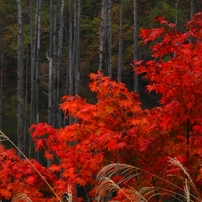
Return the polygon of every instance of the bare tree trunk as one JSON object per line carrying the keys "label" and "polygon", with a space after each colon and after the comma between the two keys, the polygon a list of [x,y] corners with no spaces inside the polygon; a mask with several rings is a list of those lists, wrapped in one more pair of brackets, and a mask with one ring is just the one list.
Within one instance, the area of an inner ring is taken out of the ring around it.
{"label": "bare tree trunk", "polygon": [[108,13],[108,0],[102,0],[101,18],[100,35],[100,47],[99,51],[100,59],[99,70],[103,72],[103,74],[108,75],[108,54],[107,56],[108,49],[107,45],[108,45],[107,35],[107,31]]}
{"label": "bare tree trunk", "polygon": [[[35,21],[33,25],[33,21],[32,17],[33,13],[33,4],[32,0],[30,0],[30,24],[31,30],[30,28],[31,46],[31,115],[30,124],[40,123],[39,122],[39,80],[39,61],[40,41],[40,37],[41,27],[40,29],[41,23],[41,0],[37,0],[36,2]],[[34,157],[35,152],[33,143],[31,138],[30,137],[29,148],[29,157]]]}
{"label": "bare tree trunk", "polygon": [[24,133],[24,45],[23,30],[22,11],[22,2],[21,0],[17,0],[18,8],[18,59],[17,78],[17,100],[18,98],[17,107],[17,145],[19,149],[23,152],[25,152]]}
{"label": "bare tree trunk", "polygon": [[[32,19],[33,11],[33,4],[32,0],[30,0],[30,24],[31,30],[30,28],[31,45],[31,118],[30,120],[31,124],[36,123],[36,92],[35,88],[36,80],[36,32],[37,34],[36,28],[34,23],[33,25],[33,17]],[[37,12],[36,14],[36,18],[37,18]],[[36,1],[37,3],[38,5],[38,1]],[[36,4],[36,8],[37,10],[37,6]],[[34,33],[33,31],[34,28]],[[36,19],[34,20],[36,21]]]}
{"label": "bare tree trunk", "polygon": [[77,0],[77,10],[76,14],[77,14],[76,22],[76,26],[75,41],[76,45],[75,43],[75,94],[79,95],[80,93],[80,58],[81,60],[80,55],[81,53],[80,49],[81,51],[80,36],[81,38],[80,34],[81,30],[80,31],[81,17],[81,0]]}
{"label": "bare tree trunk", "polygon": [[[35,98],[36,100],[35,91],[35,37],[33,37],[33,8],[33,4],[32,0],[30,0],[30,28],[31,50],[31,104],[30,109],[31,113],[30,118],[30,124],[36,123],[35,122],[35,113],[36,115],[35,108]],[[29,144],[29,158],[33,157],[34,155],[34,146],[31,138],[31,134],[30,133]]]}
{"label": "bare tree trunk", "polygon": [[39,66],[40,60],[39,55],[41,43],[41,0],[38,0],[37,15],[37,31],[36,48],[36,78],[35,76],[36,80],[36,123],[39,123]]}
{"label": "bare tree trunk", "polygon": [[112,73],[111,70],[111,43],[112,39],[111,20],[111,0],[102,0],[101,16],[100,35],[100,39],[99,58],[100,56],[99,63],[99,70],[103,72],[104,75],[108,75],[110,78]]}
{"label": "bare tree trunk", "polygon": [[3,121],[2,117],[4,112],[3,107],[3,79],[4,71],[3,58],[3,54],[2,39],[2,31],[1,20],[0,23],[0,66],[1,70],[0,83],[0,131],[2,127],[2,121]]}
{"label": "bare tree trunk", "polygon": [[[60,22],[58,34],[58,51],[57,56],[58,54],[57,63],[57,106],[59,106],[61,98],[61,89],[60,91],[61,85],[61,66],[62,56],[63,40],[64,21],[64,0],[61,0],[61,5],[60,18]],[[58,109],[57,112],[57,126],[60,127],[62,126],[62,113],[60,109]]]}
{"label": "bare tree trunk", "polygon": [[178,7],[179,3],[178,0],[176,0],[176,9],[175,22],[175,28],[177,31],[178,23]]}
{"label": "bare tree trunk", "polygon": [[57,12],[56,1],[54,1],[53,4],[53,13],[52,11],[53,19],[53,83],[52,90],[53,88],[52,101],[53,101],[52,106],[52,124],[50,124],[54,127],[56,127],[57,123],[57,113],[58,109],[57,102],[57,56],[58,46],[57,29]]}
{"label": "bare tree trunk", "polygon": [[2,42],[2,31],[1,20],[0,23],[0,69],[1,67],[0,71],[0,75],[1,73],[0,78],[0,131],[2,128],[2,123],[3,107],[3,57]]}
{"label": "bare tree trunk", "polygon": [[107,18],[107,38],[108,42],[107,40],[108,46],[108,71],[107,69],[108,73],[108,75],[111,79],[112,75],[112,4],[111,0],[108,0],[107,15],[108,15]]}
{"label": "bare tree trunk", "polygon": [[[137,61],[138,59],[138,33],[137,18],[137,0],[134,0],[134,60]],[[138,79],[138,75],[134,72],[134,92],[138,93],[139,91]]]}
{"label": "bare tree trunk", "polygon": [[69,19],[69,35],[68,52],[68,63],[69,69],[68,67],[69,77],[69,94],[71,95],[75,94],[73,92],[73,57],[72,59],[73,55],[73,28],[72,19],[73,21],[72,16],[72,0],[69,0],[70,4]]}
{"label": "bare tree trunk", "polygon": [[194,13],[194,9],[195,1],[194,0],[190,0],[190,19],[193,17]]}
{"label": "bare tree trunk", "polygon": [[[24,118],[25,116],[24,123],[24,143],[28,142],[27,141],[27,121],[28,109],[27,105],[28,107],[28,88],[29,80],[28,76],[29,62],[29,53],[28,48],[27,46],[26,55],[26,60],[25,75],[25,106],[24,111],[25,109]],[[26,147],[25,149],[27,149]]]}
{"label": "bare tree trunk", "polygon": [[120,0],[120,23],[119,38],[119,46],[118,61],[118,72],[117,81],[120,82],[121,82],[122,76],[122,17],[123,19],[122,12],[122,0]]}
{"label": "bare tree trunk", "polygon": [[[190,0],[190,19],[193,17],[194,13],[194,7],[195,3],[194,0]],[[193,38],[191,35],[189,38],[189,42],[193,42]]]}
{"label": "bare tree trunk", "polygon": [[52,115],[53,99],[52,101],[53,95],[53,88],[52,90],[53,84],[53,24],[54,19],[52,14],[53,10],[53,0],[50,0],[50,27],[49,44],[49,58],[48,56],[49,64],[49,72],[48,93],[48,123],[51,124],[52,124]]}
{"label": "bare tree trunk", "polygon": [[[67,70],[66,90],[67,92],[65,93],[72,95],[74,94],[73,89],[73,25],[72,20],[73,22],[72,10],[73,6],[72,5],[72,0],[69,0],[69,27],[68,44],[68,53]],[[69,124],[71,124],[73,120],[72,117],[69,117],[69,121],[68,119]]]}
{"label": "bare tree trunk", "polygon": [[[37,0],[36,15],[36,28],[37,30],[36,35],[38,35],[34,38],[36,38],[36,64],[35,81],[35,103],[36,101],[35,119],[36,123],[39,123],[39,71],[40,57],[39,55],[41,43],[41,0]],[[39,159],[39,152],[37,151],[35,151],[35,157],[38,161]]]}

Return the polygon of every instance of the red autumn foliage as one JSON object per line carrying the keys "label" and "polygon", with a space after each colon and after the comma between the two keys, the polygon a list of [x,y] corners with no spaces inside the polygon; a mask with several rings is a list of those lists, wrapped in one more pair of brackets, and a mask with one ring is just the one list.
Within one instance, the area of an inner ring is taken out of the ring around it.
{"label": "red autumn foliage", "polygon": [[[90,88],[97,96],[97,103],[93,104],[87,103],[85,99],[78,96],[64,96],[60,106],[66,117],[71,116],[76,122],[63,128],[55,129],[45,123],[31,125],[32,135],[37,150],[42,149],[46,157],[51,163],[50,168],[45,168],[34,160],[31,161],[48,181],[59,196],[66,192],[69,185],[73,187],[74,201],[80,201],[76,197],[75,184],[85,186],[91,197],[95,199],[95,189],[97,184],[96,175],[103,166],[116,162],[133,165],[179,185],[180,179],[168,176],[168,157],[176,157],[187,169],[200,192],[200,187],[202,180],[202,169],[200,168],[202,160],[202,74],[202,13],[197,13],[187,24],[187,32],[183,33],[175,30],[174,26],[160,17],[154,19],[160,22],[161,27],[142,31],[140,35],[145,43],[152,41],[152,60],[132,63],[136,72],[149,81],[147,88],[149,92],[154,91],[161,95],[159,106],[149,110],[143,110],[137,94],[128,91],[125,85],[111,80],[100,73],[90,75],[91,80]],[[5,150],[1,145],[0,150],[0,198],[8,199],[20,192],[26,193],[34,201],[57,201],[54,196],[34,169],[24,160],[18,158],[13,150]],[[136,186],[150,186],[165,187],[177,191],[175,187],[148,174],[135,179]],[[179,174],[175,169],[171,169],[169,174]]]}

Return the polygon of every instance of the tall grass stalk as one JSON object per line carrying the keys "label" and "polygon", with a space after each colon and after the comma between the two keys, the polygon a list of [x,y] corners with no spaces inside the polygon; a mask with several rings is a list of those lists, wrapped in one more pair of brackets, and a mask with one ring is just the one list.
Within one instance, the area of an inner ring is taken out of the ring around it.
{"label": "tall grass stalk", "polygon": [[[135,201],[147,202],[155,196],[160,196],[167,195],[177,199],[180,202],[184,202],[185,199],[188,202],[193,202],[195,201],[202,202],[201,197],[189,174],[184,166],[175,158],[169,158],[168,162],[182,171],[186,176],[181,178],[184,180],[184,187],[177,186],[177,185],[161,177],[154,174],[132,165],[116,163],[110,164],[102,168],[98,174],[97,178],[99,182],[97,192],[98,199],[106,196],[108,193],[116,191],[122,192],[124,195],[126,200],[133,202],[135,197]],[[153,187],[155,186],[148,187],[144,187],[137,191],[133,186],[128,187],[127,184],[128,181],[139,176],[143,174],[148,174],[160,180],[178,190],[183,193],[177,193],[169,189],[161,187]],[[124,176],[123,178],[116,183],[111,178],[118,175]],[[190,190],[192,187],[196,195],[191,194]],[[125,186],[123,189],[120,185]]]}
{"label": "tall grass stalk", "polygon": [[57,198],[59,202],[62,202],[56,193],[51,186],[47,181],[42,175],[40,172],[33,164],[26,156],[17,146],[13,141],[11,141],[9,137],[7,137],[0,129],[0,141],[4,141],[5,140],[10,142],[16,149],[28,162],[38,174],[50,189],[56,197]]}

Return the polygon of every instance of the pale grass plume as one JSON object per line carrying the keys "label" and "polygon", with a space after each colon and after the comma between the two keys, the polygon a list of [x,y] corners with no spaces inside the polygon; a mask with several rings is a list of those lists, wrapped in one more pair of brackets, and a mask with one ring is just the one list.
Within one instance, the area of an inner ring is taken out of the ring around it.
{"label": "pale grass plume", "polygon": [[25,201],[26,202],[32,202],[32,201],[27,195],[23,193],[18,193],[20,194],[17,194],[13,197],[11,202]]}
{"label": "pale grass plume", "polygon": [[[98,183],[97,194],[98,198],[101,201],[102,198],[108,195],[112,192],[117,192],[117,191],[121,192],[124,196],[124,201],[137,202],[149,202],[153,197],[157,197],[165,195],[170,196],[172,195],[173,198],[177,199],[177,201],[182,202],[186,201],[187,202],[202,202],[201,198],[194,183],[186,169],[176,158],[169,158],[168,162],[173,166],[182,171],[182,173],[185,175],[180,177],[182,181],[182,186],[179,186],[171,182],[156,175],[139,168],[131,165],[125,164],[116,163],[110,164],[101,169],[97,176]],[[131,187],[127,186],[127,182],[132,179],[136,179],[143,174],[150,175],[155,178],[167,184],[171,187],[180,191],[180,193],[177,193],[175,191],[162,187],[155,187],[153,186],[149,187],[145,187],[139,188],[139,190],[135,189],[135,185]],[[117,182],[112,181],[112,176],[122,175],[124,177]],[[193,194],[191,191],[191,187],[194,192]],[[176,194],[179,196],[177,198]]]}
{"label": "pale grass plume", "polygon": [[[169,157],[169,161],[168,161],[170,164],[175,166],[181,170],[185,175],[184,182],[185,180],[184,190],[187,201],[188,202],[190,202],[190,197],[192,197],[200,201],[201,202],[202,200],[202,199],[192,179],[190,175],[187,171],[187,170],[181,163],[177,158],[173,158]],[[192,195],[191,196],[190,189],[190,185],[193,188],[197,195],[197,197]]]}

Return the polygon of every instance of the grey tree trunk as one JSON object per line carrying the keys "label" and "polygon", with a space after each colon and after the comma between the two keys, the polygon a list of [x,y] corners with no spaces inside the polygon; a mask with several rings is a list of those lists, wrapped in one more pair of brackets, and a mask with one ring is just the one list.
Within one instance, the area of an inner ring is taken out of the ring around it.
{"label": "grey tree trunk", "polygon": [[111,34],[109,30],[109,27],[112,27],[108,25],[112,23],[109,23],[109,18],[111,10],[111,4],[110,6],[111,1],[107,0],[102,0],[101,18],[100,35],[100,40],[99,57],[100,57],[99,62],[99,70],[102,71],[104,75],[109,75],[109,67],[111,64],[111,56],[109,61],[109,57],[112,54],[110,54],[109,50],[111,50],[111,48],[109,48],[111,42],[111,38],[110,40]]}
{"label": "grey tree trunk", "polygon": [[53,15],[53,0],[50,0],[50,26],[49,43],[49,58],[48,56],[49,64],[49,68],[48,89],[48,122],[51,126],[52,124],[52,114],[53,102],[52,97],[53,99],[53,32],[54,32],[53,28],[54,19],[52,13]]}
{"label": "grey tree trunk", "polygon": [[[29,77],[28,78],[29,73],[28,75],[29,69],[29,53],[28,53],[29,51],[27,46],[26,51],[26,60],[25,75],[25,102],[24,107],[25,105],[24,111],[25,109],[24,115],[25,119],[24,120],[24,141],[26,144],[27,140],[27,125],[28,109],[28,93]],[[26,147],[25,149],[27,149]]]}
{"label": "grey tree trunk", "polygon": [[[32,19],[33,11],[33,4],[32,0],[30,0],[30,29],[31,47],[31,113],[30,124],[36,123],[36,92],[35,88],[36,80],[36,32],[37,34],[36,28],[34,23],[33,25],[33,17]],[[36,16],[37,18],[37,14],[36,12]],[[37,5],[36,8],[37,10]],[[37,2],[38,4],[38,1]]]}
{"label": "grey tree trunk", "polygon": [[[32,19],[33,11],[33,4],[32,0],[30,0],[30,24],[31,30],[30,28],[31,46],[31,115],[30,124],[40,123],[39,122],[39,73],[39,60],[40,42],[41,22],[41,0],[37,0],[36,3],[35,20],[33,24],[33,17]],[[29,157],[34,157],[35,153],[34,146],[32,141],[30,137],[29,148]]]}
{"label": "grey tree trunk", "polygon": [[[66,86],[66,94],[74,95],[73,86],[73,54],[73,14],[72,16],[73,10],[72,0],[69,0],[69,25],[68,46],[68,52],[67,61],[67,65]],[[68,124],[71,124],[73,120],[72,117],[69,117],[68,121],[65,121],[64,125],[65,124],[68,122]]]}
{"label": "grey tree trunk", "polygon": [[[36,32],[35,31],[33,32],[33,16],[32,18],[33,12],[33,4],[32,0],[30,0],[30,36],[31,42],[30,40],[31,48],[31,96],[30,117],[30,125],[34,123],[36,123],[35,117],[36,111],[36,107],[35,109],[36,104],[34,103],[36,103],[35,98],[36,100],[35,91],[35,66],[36,68],[35,63],[35,38],[32,34]],[[30,133],[29,144],[29,158],[32,158],[34,155],[34,146],[31,138],[31,134]]]}
{"label": "grey tree trunk", "polygon": [[75,42],[76,43],[75,50],[75,94],[79,95],[80,93],[80,65],[81,45],[80,38],[81,38],[80,34],[81,30],[80,28],[81,20],[81,0],[77,0],[77,10],[76,15],[77,13],[76,25]]}
{"label": "grey tree trunk", "polygon": [[35,76],[36,80],[36,85],[35,83],[36,87],[36,123],[39,123],[39,70],[40,56],[39,56],[41,44],[41,0],[38,0],[37,15],[36,21],[37,25],[37,29],[36,46],[36,78]]}
{"label": "grey tree trunk", "polygon": [[57,29],[57,12],[56,1],[54,1],[53,4],[53,13],[52,11],[53,19],[53,82],[52,91],[53,89],[52,98],[52,102],[53,100],[52,107],[52,115],[51,113],[52,119],[52,124],[50,124],[54,127],[56,127],[57,123],[57,113],[58,109],[57,102],[57,56],[58,46]]}
{"label": "grey tree trunk", "polygon": [[3,73],[4,75],[3,68],[3,57],[2,42],[2,31],[1,20],[0,22],[0,130],[2,130],[2,123],[3,107]]}
{"label": "grey tree trunk", "polygon": [[122,0],[120,0],[120,23],[119,38],[119,46],[118,61],[118,70],[117,81],[120,82],[121,82],[122,76],[122,17],[123,19],[122,10]]}
{"label": "grey tree trunk", "polygon": [[18,8],[18,52],[18,56],[17,75],[17,145],[19,149],[23,152],[25,152],[25,148],[24,135],[25,137],[24,130],[24,44],[23,31],[22,8],[22,2],[21,0],[17,0]]}
{"label": "grey tree trunk", "polygon": [[71,95],[73,95],[73,58],[72,60],[73,54],[73,26],[72,19],[73,21],[72,16],[72,0],[69,0],[69,8],[70,6],[69,15],[69,32],[68,49],[68,74],[69,72],[68,79],[69,77],[68,90],[70,92],[67,92]]}
{"label": "grey tree trunk", "polygon": [[[64,19],[64,0],[61,0],[61,5],[60,18],[60,22],[58,34],[58,51],[57,56],[58,54],[57,63],[57,106],[59,106],[61,98],[61,89],[60,91],[61,85],[61,65],[62,57],[63,41]],[[61,127],[62,125],[62,114],[61,110],[58,109],[57,112],[57,127]]]}
{"label": "grey tree trunk", "polygon": [[108,71],[107,69],[108,73],[108,75],[111,79],[112,75],[112,4],[111,0],[108,0],[107,15],[108,15],[107,18],[108,16],[107,23],[107,38],[108,42],[107,40],[108,46]]}
{"label": "grey tree trunk", "polygon": [[175,21],[175,29],[179,28],[178,27],[178,7],[179,3],[178,0],[176,0],[176,4],[175,2],[176,6],[176,10]]}
{"label": "grey tree trunk", "polygon": [[190,20],[192,18],[194,14],[194,10],[195,0],[190,0]]}
{"label": "grey tree trunk", "polygon": [[[137,0],[134,0],[134,60],[137,61],[138,59],[138,32],[137,17]],[[138,75],[134,72],[134,92],[138,93],[139,91],[138,79]]]}

